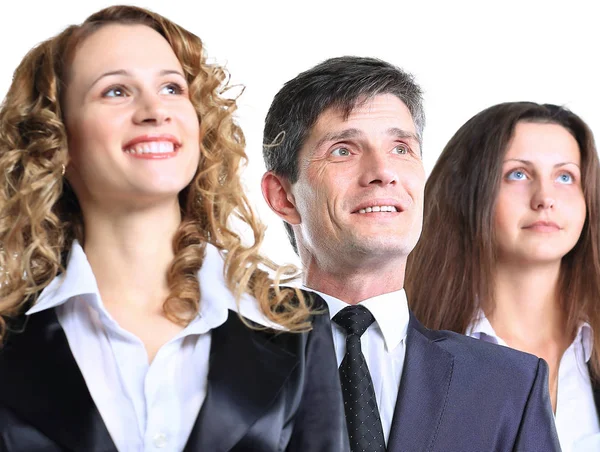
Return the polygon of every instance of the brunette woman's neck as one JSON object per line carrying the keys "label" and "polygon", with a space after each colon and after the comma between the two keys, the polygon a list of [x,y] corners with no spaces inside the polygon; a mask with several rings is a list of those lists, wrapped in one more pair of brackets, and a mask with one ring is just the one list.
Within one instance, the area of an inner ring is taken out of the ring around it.
{"label": "brunette woman's neck", "polygon": [[549,366],[549,386],[552,405],[555,411],[558,382],[558,369],[562,356],[572,340],[571,333],[565,329],[565,315],[562,311],[559,298],[559,288],[560,262],[554,265],[534,266],[527,266],[520,268],[498,265],[495,277],[494,300],[493,306],[483,306],[485,313],[496,334],[512,348],[533,354],[545,360]]}
{"label": "brunette woman's neck", "polygon": [[498,334],[506,340],[510,338],[524,342],[545,342],[549,340],[560,340],[564,333],[564,324],[565,318],[560,306],[558,292],[558,283],[560,271],[560,262],[550,265],[516,267],[499,264],[496,271],[494,284],[494,306],[483,306],[487,316]]}

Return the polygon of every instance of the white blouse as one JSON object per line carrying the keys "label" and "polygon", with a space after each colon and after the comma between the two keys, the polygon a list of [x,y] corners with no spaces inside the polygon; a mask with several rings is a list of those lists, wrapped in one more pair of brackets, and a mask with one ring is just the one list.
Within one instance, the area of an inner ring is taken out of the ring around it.
{"label": "white blouse", "polygon": [[[555,421],[562,452],[583,452],[600,451],[600,426],[587,364],[591,356],[593,343],[593,338],[591,326],[584,322],[579,328],[574,340],[562,356],[559,366]],[[496,334],[484,313],[480,312],[476,320],[467,329],[466,334],[475,338],[501,345],[507,346],[506,342]]]}
{"label": "white blouse", "polygon": [[[208,362],[211,343],[211,330],[226,322],[229,310],[238,311],[234,297],[226,286],[223,275],[223,259],[215,247],[207,245],[204,263],[198,274],[201,289],[200,312],[180,333],[161,347],[150,364],[143,342],[138,337],[120,327],[103,305],[92,269],[80,244],[75,241],[72,247],[66,271],[54,279],[42,292],[35,305],[28,311],[28,315],[48,309],[56,309],[57,315],[77,364],[82,373],[93,400],[119,452],[182,451],[187,441],[206,395],[208,372]],[[240,311],[243,316],[263,325],[281,329],[262,314],[255,299],[245,295],[240,302]]]}

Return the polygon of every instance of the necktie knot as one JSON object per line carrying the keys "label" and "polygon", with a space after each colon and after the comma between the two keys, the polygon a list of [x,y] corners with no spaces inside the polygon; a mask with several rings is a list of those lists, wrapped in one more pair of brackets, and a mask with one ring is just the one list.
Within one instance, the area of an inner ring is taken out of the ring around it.
{"label": "necktie knot", "polygon": [[355,335],[359,338],[375,320],[370,311],[362,305],[352,305],[347,307],[346,307],[340,311],[333,317],[333,321],[341,327],[345,332],[347,336]]}

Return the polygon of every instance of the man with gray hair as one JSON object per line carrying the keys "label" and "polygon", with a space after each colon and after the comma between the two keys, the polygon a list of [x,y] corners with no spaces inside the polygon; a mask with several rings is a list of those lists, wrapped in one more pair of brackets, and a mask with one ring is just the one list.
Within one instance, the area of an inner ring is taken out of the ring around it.
{"label": "man with gray hair", "polygon": [[304,287],[326,301],[330,312],[352,451],[560,451],[549,400],[546,363],[537,357],[446,331],[432,331],[424,328],[410,312],[403,286],[407,259],[421,233],[425,176],[421,155],[424,120],[421,90],[410,75],[391,64],[372,58],[343,57],[330,59],[288,81],[276,95],[266,118],[263,153],[268,171],[262,179],[262,192],[271,209],[283,219],[290,239],[304,266]]}

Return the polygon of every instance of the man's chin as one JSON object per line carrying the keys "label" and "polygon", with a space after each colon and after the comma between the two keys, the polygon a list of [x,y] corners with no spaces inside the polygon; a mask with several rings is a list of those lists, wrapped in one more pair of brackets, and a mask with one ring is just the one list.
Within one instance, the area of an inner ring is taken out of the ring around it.
{"label": "man's chin", "polygon": [[401,240],[397,237],[392,237],[379,235],[375,236],[370,236],[356,237],[351,243],[350,247],[354,252],[365,256],[366,257],[370,256],[375,257],[381,256],[396,259],[402,256],[408,256],[414,247],[414,244],[410,244],[407,240]]}

